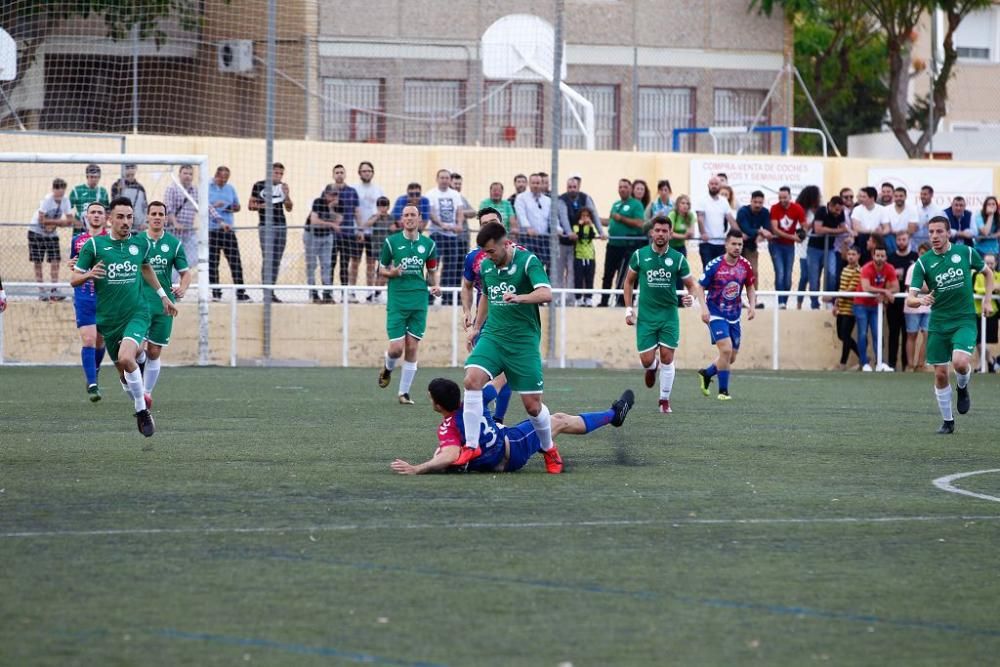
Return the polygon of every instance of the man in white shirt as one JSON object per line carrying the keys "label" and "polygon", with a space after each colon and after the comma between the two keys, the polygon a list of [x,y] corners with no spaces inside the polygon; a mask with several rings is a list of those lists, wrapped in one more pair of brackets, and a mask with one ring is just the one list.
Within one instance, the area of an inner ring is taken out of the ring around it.
{"label": "man in white shirt", "polygon": [[886,210],[877,203],[878,191],[873,187],[868,186],[858,189],[858,205],[853,209],[851,214],[852,228],[856,235],[856,244],[861,255],[862,264],[866,263],[871,257],[873,238],[882,238],[888,223],[888,216]]}
{"label": "man in white shirt", "polygon": [[544,194],[542,177],[535,173],[529,176],[529,189],[516,196],[514,207],[520,230],[520,242],[541,260],[546,272],[550,272],[550,241],[549,236],[551,208],[551,199]]}
{"label": "man in white shirt", "polygon": [[717,176],[712,176],[708,182],[708,196],[701,200],[696,210],[700,238],[699,253],[704,268],[711,260],[725,254],[725,239],[728,228],[735,222],[734,215],[727,199],[719,195],[721,183]]}
{"label": "man in white shirt", "polygon": [[[377,212],[377,202],[380,197],[385,197],[383,190],[377,185],[373,183],[374,169],[373,163],[369,161],[363,161],[359,164],[358,171],[360,182],[352,186],[358,195],[358,210],[359,216],[356,222],[357,233],[356,237],[359,245],[358,262],[364,253],[366,264],[366,284],[370,286],[375,285],[375,273],[381,248],[373,248],[371,243],[373,218]],[[366,300],[371,302],[375,293],[368,293]]]}
{"label": "man in white shirt", "polygon": [[[460,285],[463,264],[468,245],[465,235],[463,204],[461,195],[451,187],[451,172],[446,169],[440,169],[436,176],[437,187],[433,188],[426,194],[430,207],[429,211],[431,222],[429,226],[431,236],[437,247],[441,269],[441,287],[456,287]],[[442,296],[443,303],[450,304],[454,294],[449,291]]]}
{"label": "man in white shirt", "polygon": [[[918,216],[916,209],[907,203],[908,192],[902,186],[894,188],[893,203],[891,207],[885,208],[888,222],[884,231],[887,249],[889,257],[896,252],[896,234],[903,231],[909,232],[912,227],[917,224]],[[911,244],[905,251],[913,249]]]}
{"label": "man in white shirt", "polygon": [[933,187],[929,185],[923,185],[920,191],[920,206],[916,208],[917,218],[915,223],[910,226],[911,247],[917,247],[924,242],[929,243],[929,235],[927,227],[929,220],[934,217],[943,215],[942,210],[933,203],[934,191]]}
{"label": "man in white shirt", "polygon": [[[66,194],[67,184],[62,178],[54,178],[51,193],[41,200],[28,228],[28,239],[29,259],[33,265],[36,283],[43,283],[43,264],[47,262],[50,267],[51,282],[57,283],[61,257],[57,227],[70,227],[74,224],[69,198]],[[39,288],[39,299],[43,301],[60,301],[66,298],[53,287],[50,291],[44,288]]]}

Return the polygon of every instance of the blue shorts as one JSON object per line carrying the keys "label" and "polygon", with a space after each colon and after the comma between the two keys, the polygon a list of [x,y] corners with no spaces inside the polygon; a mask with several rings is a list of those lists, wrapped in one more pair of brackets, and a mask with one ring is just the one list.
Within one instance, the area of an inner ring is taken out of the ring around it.
{"label": "blue shorts", "polygon": [[731,339],[733,350],[739,350],[741,339],[741,329],[740,322],[730,322],[724,319],[711,319],[708,325],[710,330],[711,341],[714,346],[719,340],[727,338]]}
{"label": "blue shorts", "polygon": [[513,472],[522,468],[534,454],[541,451],[539,439],[530,420],[526,420],[514,426],[505,429],[505,434],[509,443],[509,459],[505,471]]}
{"label": "blue shorts", "polygon": [[483,325],[480,329],[480,333],[478,333],[472,342],[473,348],[478,344],[482,334],[482,329],[485,328],[486,321],[489,319],[487,317],[487,320],[484,320]]}
{"label": "blue shorts", "polygon": [[920,331],[928,332],[930,313],[904,313],[906,332],[909,334],[914,334]]}
{"label": "blue shorts", "polygon": [[96,325],[96,298],[82,298],[78,296],[74,296],[74,305],[77,329],[84,326]]}

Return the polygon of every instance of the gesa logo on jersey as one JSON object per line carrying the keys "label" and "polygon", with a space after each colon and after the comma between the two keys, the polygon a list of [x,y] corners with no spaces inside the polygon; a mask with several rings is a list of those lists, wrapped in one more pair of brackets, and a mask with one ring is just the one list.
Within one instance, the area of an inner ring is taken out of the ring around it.
{"label": "gesa logo on jersey", "polygon": [[669,282],[672,278],[672,271],[669,271],[663,268],[647,270],[646,275],[647,281],[651,283],[656,282]]}
{"label": "gesa logo on jersey", "polygon": [[418,270],[422,270],[424,263],[424,258],[412,256],[408,256],[401,259],[399,265],[403,271]]}
{"label": "gesa logo on jersey", "polygon": [[959,282],[963,282],[965,275],[964,270],[960,267],[950,267],[948,271],[938,274],[934,277],[937,286],[939,288]]}
{"label": "gesa logo on jersey", "polygon": [[503,281],[496,285],[489,286],[489,297],[491,302],[499,302],[503,300],[503,295],[506,293],[516,293],[516,287],[512,284]]}
{"label": "gesa logo on jersey", "polygon": [[138,272],[139,268],[135,263],[125,261],[127,262],[116,263],[112,263],[106,266],[106,276],[108,280],[113,280],[119,277],[125,277],[125,278],[133,276]]}
{"label": "gesa logo on jersey", "polygon": [[149,258],[149,263],[155,267],[153,268],[166,268],[170,264],[170,260],[166,258],[159,255],[154,256]]}

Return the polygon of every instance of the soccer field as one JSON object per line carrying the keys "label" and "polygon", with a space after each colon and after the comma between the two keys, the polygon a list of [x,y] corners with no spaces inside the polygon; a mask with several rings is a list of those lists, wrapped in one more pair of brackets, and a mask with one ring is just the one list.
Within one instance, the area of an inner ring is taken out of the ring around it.
{"label": "soccer field", "polygon": [[[157,435],[147,441],[137,432],[127,399],[108,380],[105,401],[92,406],[85,398],[79,368],[7,368],[0,369],[0,659],[4,665],[309,665],[366,663],[388,665],[605,665],[999,664],[1000,658],[1000,503],[941,491],[931,481],[950,474],[999,468],[997,377],[974,377],[972,413],[958,417],[956,435],[942,438],[929,375],[735,372],[731,403],[701,397],[693,370],[678,374],[671,415],[656,414],[656,393],[643,387],[641,374],[598,370],[548,371],[546,402],[553,412],[604,408],[628,386],[639,398],[624,427],[558,439],[568,470],[561,476],[546,475],[539,456],[518,474],[396,477],[387,466],[395,456],[418,462],[433,453],[438,421],[423,391],[414,391],[417,406],[398,406],[393,390],[378,390],[372,369],[166,369],[156,392]],[[1000,472],[966,477],[953,484],[984,495],[1000,497]],[[421,368],[414,387],[425,387],[436,371]],[[507,423],[521,419],[524,411],[514,398]],[[459,380],[457,368],[438,372]]]}

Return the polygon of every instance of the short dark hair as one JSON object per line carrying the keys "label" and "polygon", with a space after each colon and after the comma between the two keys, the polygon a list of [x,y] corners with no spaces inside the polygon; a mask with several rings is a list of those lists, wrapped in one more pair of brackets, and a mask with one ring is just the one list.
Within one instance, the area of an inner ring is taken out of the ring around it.
{"label": "short dark hair", "polygon": [[94,163],[86,165],[85,172],[86,175],[94,174],[101,175],[101,170],[100,166]]}
{"label": "short dark hair", "polygon": [[859,249],[856,245],[851,245],[846,248],[846,252],[854,252],[860,254],[860,250]]}
{"label": "short dark hair", "polygon": [[460,173],[456,172],[451,172],[451,178],[455,178],[462,179],[462,175]]}
{"label": "short dark hair", "polygon": [[157,200],[153,200],[148,203],[146,209],[147,214],[153,207],[160,207],[164,209],[164,212],[166,212],[166,208],[165,204],[161,201]]}
{"label": "short dark hair", "polygon": [[625,182],[627,183],[631,186],[632,185],[632,181],[629,179],[624,177],[619,179],[619,184],[623,183],[621,182]]}
{"label": "short dark hair", "polygon": [[89,212],[89,209],[93,206],[99,206],[102,210],[107,211],[107,207],[103,203],[99,201],[93,201],[87,204],[85,212]]}
{"label": "short dark hair", "polygon": [[477,219],[481,220],[485,215],[494,214],[501,220],[503,219],[501,214],[498,210],[493,207],[488,206],[480,209],[477,213]]}
{"label": "short dark hair", "polygon": [[527,179],[527,177],[525,174],[521,173],[514,175],[514,180],[516,181],[517,179],[522,178]]}
{"label": "short dark hair", "polygon": [[494,185],[499,186],[503,191],[504,187],[504,186],[501,181],[500,183],[499,181],[495,181],[491,183],[489,187],[491,190]]}
{"label": "short dark hair", "polygon": [[445,410],[449,412],[457,411],[461,405],[461,391],[458,384],[449,379],[443,378],[434,378],[429,383],[427,389],[433,401]]}
{"label": "short dark hair", "polygon": [[881,184],[880,188],[888,187],[892,188],[894,187],[892,183],[887,181],[882,183]]}
{"label": "short dark hair", "polygon": [[549,175],[547,172],[546,172],[541,171],[537,172],[537,175],[542,178],[546,178],[550,176]]}
{"label": "short dark hair", "polygon": [[413,189],[420,189],[422,192],[422,187],[420,183],[416,182],[412,182],[407,185],[406,189],[408,190]]}
{"label": "short dark hair", "polygon": [[67,184],[65,180],[61,178],[55,178],[52,182],[52,189],[63,189],[67,187]]}
{"label": "short dark hair", "polygon": [[751,193],[751,200],[757,198],[765,198],[765,195],[763,191],[759,190],[756,190]]}
{"label": "short dark hair", "polygon": [[272,165],[272,170],[276,168],[279,168],[283,170],[285,169],[285,166],[280,162],[274,162]]}
{"label": "short dark hair", "polygon": [[873,199],[877,198],[878,194],[877,190],[871,186],[867,186],[860,188],[860,191],[865,193],[868,197]]}
{"label": "short dark hair", "polygon": [[672,188],[669,180],[665,179],[660,179],[657,183],[657,192],[665,186],[672,192]]}
{"label": "short dark hair", "polygon": [[956,201],[960,201],[965,204],[965,199],[964,197],[960,195],[955,195],[957,196],[953,197],[953,202]]}
{"label": "short dark hair", "polygon": [[905,195],[909,194],[908,193],[907,191],[904,187],[900,186],[899,186],[894,189],[894,192],[901,192]]}
{"label": "short dark hair", "polygon": [[345,170],[346,172],[346,167],[342,164],[336,164],[331,168],[334,169],[341,168]]}
{"label": "short dark hair", "polygon": [[843,205],[844,203],[842,198],[838,195],[833,195],[830,199],[827,206]]}
{"label": "short dark hair", "polygon": [[507,230],[502,223],[490,221],[484,224],[477,234],[476,241],[478,247],[483,247],[491,241],[497,242],[505,238],[507,234]]}
{"label": "short dark hair", "polygon": [[873,247],[872,250],[873,254],[875,250],[880,250],[887,251],[886,245],[884,241],[881,237],[872,237],[872,243]]}
{"label": "short dark hair", "polygon": [[718,172],[716,175],[716,177],[720,177],[726,179],[728,182],[728,177],[726,173],[724,172]]}
{"label": "short dark hair", "polygon": [[179,166],[178,170],[179,172],[183,170],[188,169],[193,171],[193,166],[194,165],[185,163],[180,165]]}
{"label": "short dark hair", "polygon": [[922,191],[927,190],[930,194],[934,195],[934,188],[930,185],[923,185],[921,188]]}
{"label": "short dark hair", "polygon": [[390,201],[387,197],[383,196],[379,196],[376,202],[377,207],[378,206],[388,206],[390,205]]}
{"label": "short dark hair", "polygon": [[789,186],[785,185],[779,188],[779,192],[786,192],[790,194],[791,194],[791,189]]}
{"label": "short dark hair", "polygon": [[742,231],[735,228],[730,228],[727,232],[725,239],[733,238],[737,238],[743,241],[743,236]]}
{"label": "short dark hair", "polygon": [[366,165],[370,167],[373,172],[375,171],[374,166],[372,162],[366,160],[360,162],[358,168],[359,170]]}
{"label": "short dark hair", "polygon": [[842,197],[845,192],[851,192],[853,197],[853,192],[851,188],[849,187],[842,187],[839,193]]}
{"label": "short dark hair", "polygon": [[133,204],[131,200],[127,197],[123,196],[119,196],[112,199],[108,207],[108,210],[113,210],[116,206],[120,206],[122,205],[130,207],[128,208],[133,208]]}
{"label": "short dark hair", "polygon": [[928,228],[931,224],[938,223],[942,223],[946,225],[946,227],[950,227],[950,223],[949,219],[945,216],[941,215],[937,215],[933,217],[928,221]]}
{"label": "short dark hair", "polygon": [[652,218],[651,222],[652,226],[660,224],[664,224],[672,229],[673,223],[668,216],[660,214],[658,214]]}

